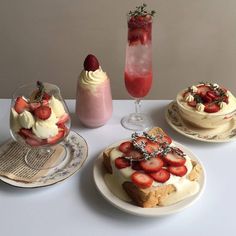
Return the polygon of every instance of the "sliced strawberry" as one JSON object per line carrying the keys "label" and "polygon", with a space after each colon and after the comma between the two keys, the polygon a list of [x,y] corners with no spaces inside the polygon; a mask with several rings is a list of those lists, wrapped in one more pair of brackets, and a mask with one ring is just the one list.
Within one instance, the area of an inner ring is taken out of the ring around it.
{"label": "sliced strawberry", "polygon": [[163,183],[167,181],[168,179],[169,181],[170,175],[170,174],[167,170],[163,169],[162,169],[157,172],[151,173],[150,175],[155,181]]}
{"label": "sliced strawberry", "polygon": [[43,96],[43,100],[46,100],[47,101],[51,99],[51,95],[47,94],[49,93],[44,92]]}
{"label": "sliced strawberry", "polygon": [[54,136],[47,139],[47,143],[50,144],[55,144],[61,140],[64,136],[65,133],[63,132],[65,131],[59,130],[58,134]]}
{"label": "sliced strawberry", "polygon": [[[207,103],[211,103],[213,100],[211,97],[206,94],[207,95],[202,96],[202,98],[203,102]],[[208,92],[209,92],[209,91],[208,90]]]}
{"label": "sliced strawberry", "polygon": [[97,71],[95,70],[99,69],[99,64],[98,60],[94,55],[90,54],[85,58],[84,65],[84,69],[87,71]]}
{"label": "sliced strawberry", "polygon": [[37,108],[41,106],[41,104],[39,103],[34,102],[36,103],[30,103],[29,106],[31,111],[33,111],[37,109]]}
{"label": "sliced strawberry", "polygon": [[195,108],[197,103],[195,102],[197,101],[193,101],[186,103],[190,106]]}
{"label": "sliced strawberry", "polygon": [[199,85],[198,87],[197,85],[197,90],[198,88],[197,93],[203,96],[205,96],[205,94],[208,93],[206,92],[211,90],[209,86],[205,85]]}
{"label": "sliced strawberry", "polygon": [[172,152],[166,153],[168,154],[164,156],[164,159],[169,165],[174,166],[183,166],[185,164],[186,160],[185,158],[179,155],[175,152],[174,151]]}
{"label": "sliced strawberry", "polygon": [[144,173],[139,172],[135,172],[131,175],[131,179],[134,184],[138,187],[143,189],[151,187],[152,183],[153,183],[153,179],[148,175]]}
{"label": "sliced strawberry", "polygon": [[130,161],[126,159],[123,157],[119,157],[115,159],[115,164],[116,168],[120,169],[125,168],[130,166]]}
{"label": "sliced strawberry", "polygon": [[160,145],[158,143],[150,141],[148,141],[145,148],[148,153],[151,153],[158,150],[160,147]]}
{"label": "sliced strawberry", "polygon": [[127,153],[129,151],[133,148],[133,146],[132,142],[128,141],[124,142],[120,144],[118,149],[120,149],[118,150],[124,153]]}
{"label": "sliced strawberry", "polygon": [[172,141],[171,137],[170,137],[166,135],[164,135],[161,140],[162,143],[166,143],[171,144],[172,142]]}
{"label": "sliced strawberry", "polygon": [[140,162],[140,165],[143,170],[148,173],[155,172],[159,171],[163,166],[164,164],[162,160],[162,159],[154,157],[155,158],[151,158],[148,160],[144,160]]}
{"label": "sliced strawberry", "polygon": [[146,145],[149,140],[147,138],[143,137],[138,137],[136,138],[136,142],[138,145],[142,145],[142,144]]}
{"label": "sliced strawberry", "polygon": [[19,135],[26,139],[26,138],[33,139],[37,141],[41,141],[41,139],[34,135],[31,129],[29,129],[21,128],[19,132],[18,133]]}
{"label": "sliced strawberry", "polygon": [[51,108],[47,106],[42,105],[42,106],[39,107],[35,109],[34,114],[36,117],[42,120],[45,120],[49,118],[51,114]]}
{"label": "sliced strawberry", "polygon": [[168,168],[169,172],[177,176],[183,177],[181,176],[183,176],[187,173],[187,169],[186,166],[169,166]]}
{"label": "sliced strawberry", "polygon": [[130,30],[128,36],[129,44],[132,45],[136,45],[141,43],[142,44],[146,44],[149,38],[148,36],[148,32],[147,32],[144,30],[139,28],[135,28],[135,29]]}
{"label": "sliced strawberry", "polygon": [[208,103],[204,104],[205,106],[204,111],[208,113],[214,113],[219,111],[220,109],[219,105],[218,105],[215,103]]}
{"label": "sliced strawberry", "polygon": [[211,98],[213,99],[211,100],[215,100],[218,96],[215,91],[207,91],[206,95]]}
{"label": "sliced strawberry", "polygon": [[57,125],[61,124],[65,124],[70,118],[69,114],[67,113],[66,113],[60,117],[57,123]]}
{"label": "sliced strawberry", "polygon": [[229,102],[228,97],[226,96],[224,96],[223,101],[224,102],[228,104]]}
{"label": "sliced strawberry", "polygon": [[140,160],[143,160],[143,156],[142,153],[136,150],[132,150],[134,149],[131,150],[126,153],[126,156],[132,158],[134,160],[138,160],[136,161]]}
{"label": "sliced strawberry", "polygon": [[131,168],[135,170],[142,170],[141,166],[140,165],[140,161],[132,161],[131,164]]}
{"label": "sliced strawberry", "polygon": [[23,112],[25,110],[29,108],[29,105],[27,101],[22,97],[17,97],[14,107],[15,111],[19,114]]}
{"label": "sliced strawberry", "polygon": [[26,138],[25,141],[27,144],[33,147],[38,146],[43,146],[41,145],[46,144],[42,141],[41,141],[34,139],[30,138]]}

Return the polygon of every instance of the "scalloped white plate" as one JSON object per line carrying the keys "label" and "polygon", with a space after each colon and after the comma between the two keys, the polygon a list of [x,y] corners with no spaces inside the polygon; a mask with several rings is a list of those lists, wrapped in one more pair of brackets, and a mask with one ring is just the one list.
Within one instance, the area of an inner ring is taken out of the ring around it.
{"label": "scalloped white plate", "polygon": [[[74,131],[70,131],[70,132],[66,139],[61,143],[65,144],[67,151],[67,155],[65,159],[62,164],[58,167],[53,168],[47,175],[41,177],[36,181],[29,183],[18,181],[4,177],[5,176],[0,176],[0,180],[1,180],[6,183],[17,187],[27,188],[31,188],[40,187],[51,185],[62,181],[68,178],[74,174],[80,169],[87,158],[88,154],[88,147],[86,142],[84,138]],[[11,139],[11,141],[4,144],[0,147],[0,149],[3,149],[5,145],[9,145],[12,141]]]}
{"label": "scalloped white plate", "polygon": [[169,104],[168,105],[166,109],[165,116],[167,123],[175,130],[179,133],[183,135],[192,139],[201,141],[205,142],[218,143],[236,141],[236,117],[230,121],[221,126],[218,127],[214,129],[207,129],[199,128],[195,127],[190,124],[185,122],[180,116],[178,111],[178,107],[176,101],[174,101]]}
{"label": "scalloped white plate", "polygon": [[[180,148],[192,159],[197,161],[201,165],[203,170],[202,175],[200,181],[200,189],[198,193],[181,201],[176,203],[169,206],[163,206],[152,208],[143,208],[135,205],[130,202],[125,201],[119,198],[118,196],[114,195],[107,185],[104,179],[106,172],[103,166],[103,157],[102,153],[99,155],[94,164],[93,173],[94,180],[98,190],[99,190],[103,197],[113,205],[119,209],[123,211],[134,215],[150,217],[155,217],[173,214],[185,209],[190,206],[198,200],[201,196],[204,191],[206,183],[206,175],[205,170],[201,162],[192,152],[182,145],[176,142],[173,143]],[[118,146],[120,142],[111,145],[110,147]]]}

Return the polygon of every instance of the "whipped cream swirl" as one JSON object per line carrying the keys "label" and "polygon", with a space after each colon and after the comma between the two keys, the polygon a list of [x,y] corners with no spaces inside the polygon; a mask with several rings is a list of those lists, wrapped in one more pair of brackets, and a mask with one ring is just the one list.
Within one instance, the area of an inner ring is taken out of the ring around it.
{"label": "whipped cream swirl", "polygon": [[80,75],[80,81],[81,85],[86,86],[94,86],[98,85],[102,83],[108,78],[106,72],[103,71],[101,67],[95,71],[89,71],[83,70]]}

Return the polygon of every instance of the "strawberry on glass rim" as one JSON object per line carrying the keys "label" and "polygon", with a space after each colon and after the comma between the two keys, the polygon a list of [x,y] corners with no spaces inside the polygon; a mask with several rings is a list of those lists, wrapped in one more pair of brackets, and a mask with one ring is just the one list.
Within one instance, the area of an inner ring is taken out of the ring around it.
{"label": "strawberry on glass rim", "polygon": [[[38,81],[37,83],[24,85],[18,88],[14,93],[12,99],[10,113],[10,130],[13,138],[17,141],[28,147],[28,151],[25,157],[26,164],[32,168],[37,169],[48,169],[56,166],[60,164],[66,156],[66,151],[62,144],[58,144],[65,139],[69,133],[70,127],[71,125],[69,111],[61,95],[59,88],[55,85]],[[61,148],[63,154],[61,158],[50,164],[46,163],[47,158],[58,148]],[[35,159],[37,155],[31,155],[31,149],[35,149],[40,156],[42,162],[45,157],[45,165],[39,167]]]}

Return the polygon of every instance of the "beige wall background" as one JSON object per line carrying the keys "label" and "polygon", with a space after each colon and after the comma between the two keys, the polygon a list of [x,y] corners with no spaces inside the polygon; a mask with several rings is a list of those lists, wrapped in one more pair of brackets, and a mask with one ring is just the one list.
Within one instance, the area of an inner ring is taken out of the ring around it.
{"label": "beige wall background", "polygon": [[[64,98],[75,98],[76,84],[78,75],[82,69],[83,60],[88,53],[96,54],[103,68],[108,74],[112,82],[113,99],[120,99],[129,98],[124,86],[123,79],[126,40],[127,36],[126,13],[144,1],[124,1],[98,0],[100,1],[81,0],[0,0],[0,98],[9,98],[13,90],[20,85],[38,80],[46,81],[57,84],[61,87]],[[152,89],[147,97],[149,99],[173,99],[178,91],[183,88],[199,81],[212,81],[222,84],[229,88],[236,94],[236,0],[146,0],[149,7],[157,11],[157,16],[153,25],[153,63],[154,81]]]}

